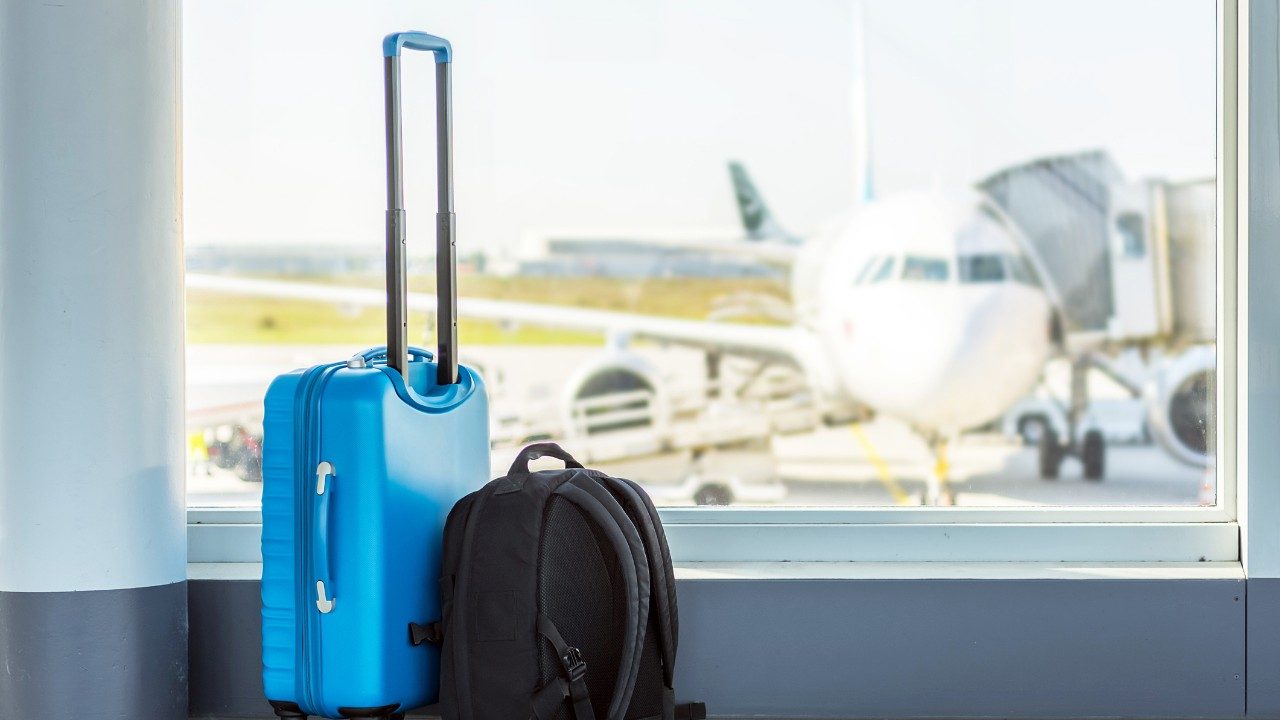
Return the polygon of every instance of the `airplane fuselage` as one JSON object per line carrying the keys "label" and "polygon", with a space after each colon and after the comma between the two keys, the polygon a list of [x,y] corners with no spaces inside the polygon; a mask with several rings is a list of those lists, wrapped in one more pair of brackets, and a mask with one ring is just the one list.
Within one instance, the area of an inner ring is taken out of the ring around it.
{"label": "airplane fuselage", "polygon": [[832,369],[833,390],[922,430],[947,435],[984,424],[996,418],[1033,388],[1051,350],[1051,303],[1022,252],[1013,224],[976,194],[946,195],[920,192],[880,201],[857,210],[805,245],[792,277],[801,322],[814,331]]}

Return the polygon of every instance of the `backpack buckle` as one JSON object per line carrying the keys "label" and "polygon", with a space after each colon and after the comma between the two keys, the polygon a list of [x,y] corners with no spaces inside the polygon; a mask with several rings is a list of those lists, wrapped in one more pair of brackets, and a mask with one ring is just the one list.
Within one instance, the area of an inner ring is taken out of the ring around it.
{"label": "backpack buckle", "polygon": [[586,664],[579,649],[573,646],[569,646],[561,656],[560,660],[567,677],[571,682],[579,680],[585,676],[586,668]]}

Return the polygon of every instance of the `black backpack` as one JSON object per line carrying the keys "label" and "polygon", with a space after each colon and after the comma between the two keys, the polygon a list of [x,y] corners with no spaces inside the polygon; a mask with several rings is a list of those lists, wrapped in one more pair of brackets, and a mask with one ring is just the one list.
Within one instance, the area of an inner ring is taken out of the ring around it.
{"label": "black backpack", "polygon": [[[447,720],[688,720],[706,717],[702,703],[674,704],[673,680],[678,631],[675,584],[665,534],[651,499],[637,484],[584,468],[559,446],[545,442],[524,448],[507,474],[459,501],[449,514],[445,530],[442,587],[441,715]],[[529,460],[546,455],[564,460],[565,470],[528,471]]]}

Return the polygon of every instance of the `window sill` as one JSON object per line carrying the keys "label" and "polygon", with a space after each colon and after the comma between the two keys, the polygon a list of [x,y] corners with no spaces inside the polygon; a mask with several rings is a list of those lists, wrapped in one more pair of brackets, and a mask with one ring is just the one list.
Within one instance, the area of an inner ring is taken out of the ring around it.
{"label": "window sill", "polygon": [[[719,581],[900,580],[1243,580],[1245,576],[1240,562],[1166,563],[1160,562],[1136,563],[959,562],[698,562],[676,563],[676,579],[684,581]],[[195,562],[188,565],[188,580],[237,581],[258,581],[261,577],[262,563],[238,562]]]}
{"label": "window sill", "polygon": [[[1240,530],[1237,521],[1140,522],[1056,522],[1047,516],[1043,522],[834,522],[835,517],[808,518],[808,522],[796,521],[796,516],[780,516],[781,522],[723,522],[728,513],[720,513],[720,522],[704,522],[695,517],[668,516],[664,524],[675,563],[951,563],[965,565],[976,563],[1232,563],[1240,561]],[[188,513],[188,561],[196,563],[260,563],[261,513],[255,509],[191,509]]]}

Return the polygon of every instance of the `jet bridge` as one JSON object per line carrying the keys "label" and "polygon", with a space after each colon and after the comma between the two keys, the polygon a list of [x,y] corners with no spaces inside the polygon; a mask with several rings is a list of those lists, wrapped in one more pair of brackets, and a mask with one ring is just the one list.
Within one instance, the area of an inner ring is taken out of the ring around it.
{"label": "jet bridge", "polygon": [[1130,385],[1135,396],[1143,396],[1148,409],[1148,425],[1156,439],[1178,459],[1196,465],[1210,464],[1215,447],[1213,405],[1215,374],[1212,347],[1216,330],[1216,187],[1213,179],[1177,183],[1154,179],[1127,181],[1105,151],[1039,159],[998,172],[978,185],[1020,228],[1027,252],[1057,304],[1065,336],[1065,350],[1073,356],[1067,436],[1062,444],[1052,435],[1040,443],[1041,477],[1054,478],[1064,455],[1081,455],[1089,479],[1102,479],[1104,447],[1099,431],[1088,429],[1078,441],[1079,423],[1088,404],[1086,375],[1090,367],[1107,368],[1106,354],[1124,346],[1158,349],[1156,365],[1146,386]]}
{"label": "jet bridge", "polygon": [[1153,179],[1127,181],[1106,151],[1090,152],[1039,159],[1001,171],[980,182],[979,186],[1020,228],[1034,262],[1057,299],[1067,335],[1088,345],[1110,342],[1166,343],[1176,345],[1213,341],[1215,329],[1216,256],[1215,187],[1213,179],[1174,183]]}

